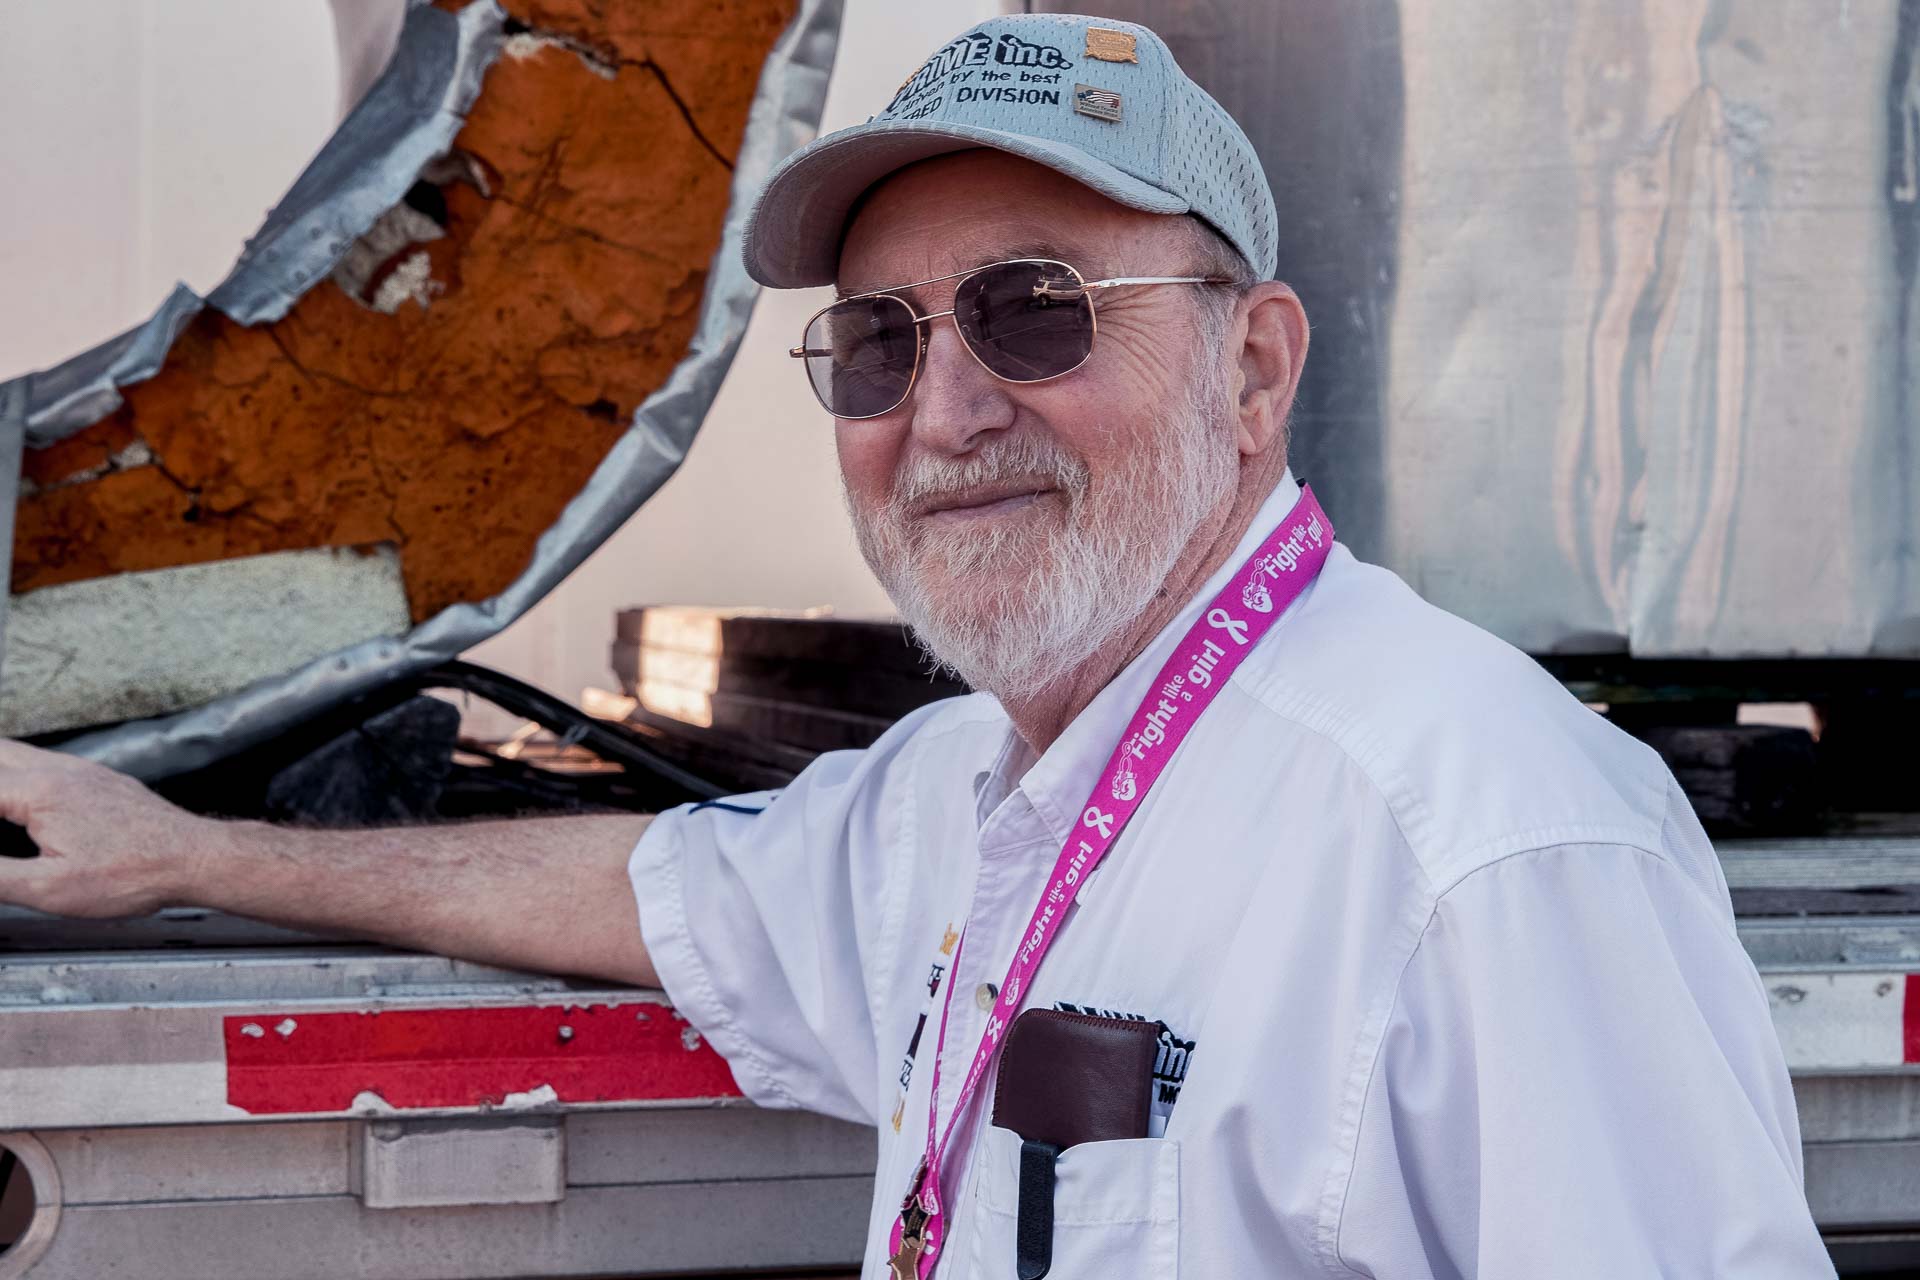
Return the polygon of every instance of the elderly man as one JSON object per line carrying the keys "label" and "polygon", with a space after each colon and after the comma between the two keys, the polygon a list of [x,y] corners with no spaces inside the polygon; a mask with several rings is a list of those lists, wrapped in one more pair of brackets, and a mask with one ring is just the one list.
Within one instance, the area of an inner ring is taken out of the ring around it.
{"label": "elderly man", "polygon": [[321,833],[195,819],[95,765],[7,744],[0,810],[30,826],[43,857],[0,868],[0,895],[51,911],[105,916],[185,901],[517,966],[661,983],[757,1100],[876,1124],[879,1177],[863,1274],[967,1276],[1804,1277],[1831,1273],[1802,1196],[1795,1107],[1759,980],[1736,939],[1724,880],[1684,797],[1655,755],[1579,705],[1529,661],[1334,545],[1330,521],[1287,470],[1287,423],[1309,344],[1301,303],[1274,274],[1280,229],[1260,164],[1240,130],[1143,27],[1076,17],[1009,17],[984,23],[936,52],[878,117],[804,148],[772,177],[747,231],[747,263],[765,284],[839,287],[794,350],[836,426],[848,505],[868,560],[934,652],[984,692],[911,714],[868,751],[825,755],[785,790],[643,819],[588,816],[397,832]]}

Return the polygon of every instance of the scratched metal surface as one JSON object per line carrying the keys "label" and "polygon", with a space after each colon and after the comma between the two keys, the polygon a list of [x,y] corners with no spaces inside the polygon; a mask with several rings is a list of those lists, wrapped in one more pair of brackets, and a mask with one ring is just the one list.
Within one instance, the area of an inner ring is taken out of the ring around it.
{"label": "scratched metal surface", "polygon": [[1269,168],[1282,221],[1281,275],[1300,288],[1315,329],[1296,432],[1295,469],[1312,480],[1356,552],[1394,568],[1429,598],[1534,652],[1632,652],[1651,656],[1920,655],[1920,424],[1916,424],[1915,275],[1920,259],[1920,2],[1903,0],[1786,5],[1757,0],[1121,0],[1038,1],[1034,9],[1084,8],[1156,26],[1188,69],[1246,125]]}

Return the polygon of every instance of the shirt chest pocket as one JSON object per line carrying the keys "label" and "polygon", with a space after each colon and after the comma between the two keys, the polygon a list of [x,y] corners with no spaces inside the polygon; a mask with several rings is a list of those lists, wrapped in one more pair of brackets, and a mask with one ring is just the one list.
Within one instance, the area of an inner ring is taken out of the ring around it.
{"label": "shirt chest pocket", "polygon": [[[1179,1200],[1179,1146],[1176,1139],[1147,1138],[1084,1143],[1062,1152],[1056,1164],[1051,1278],[1117,1280],[1135,1277],[1173,1278],[1178,1271]],[[1009,1129],[995,1126],[985,1129],[978,1157],[970,1276],[975,1280],[1012,1280],[1016,1275],[1016,1234],[1021,1138]]]}

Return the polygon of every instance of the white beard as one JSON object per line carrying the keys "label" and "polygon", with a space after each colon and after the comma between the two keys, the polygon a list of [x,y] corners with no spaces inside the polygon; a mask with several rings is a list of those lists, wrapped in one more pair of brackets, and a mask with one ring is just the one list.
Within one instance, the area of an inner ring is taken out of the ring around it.
{"label": "white beard", "polygon": [[[1073,672],[1144,612],[1198,529],[1235,482],[1238,460],[1231,434],[1226,366],[1210,353],[1196,356],[1199,370],[1165,424],[1162,446],[1136,456],[1126,470],[1105,480],[1097,502],[1091,499],[1088,468],[1048,438],[1026,435],[999,438],[964,460],[923,458],[901,473],[889,501],[869,519],[847,500],[862,553],[933,659],[974,686],[1005,699],[1027,699]],[[982,483],[1032,479],[1057,487],[1069,500],[1065,520],[1037,533],[1029,516],[1012,515],[987,532],[912,527],[911,510],[931,497]]]}

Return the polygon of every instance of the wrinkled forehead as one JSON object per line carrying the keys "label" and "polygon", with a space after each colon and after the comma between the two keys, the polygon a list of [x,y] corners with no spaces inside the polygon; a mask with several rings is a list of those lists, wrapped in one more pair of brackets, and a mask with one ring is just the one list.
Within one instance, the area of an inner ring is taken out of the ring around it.
{"label": "wrinkled forehead", "polygon": [[1018,258],[1048,258],[1067,262],[1091,279],[1123,269],[1136,273],[1166,257],[1185,219],[1128,209],[1053,171],[998,152],[970,151],[915,164],[887,177],[867,191],[851,211],[841,245],[836,286],[842,295],[886,289],[964,271],[987,263]]}

